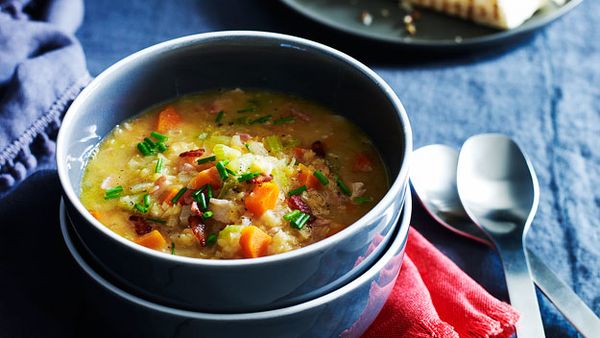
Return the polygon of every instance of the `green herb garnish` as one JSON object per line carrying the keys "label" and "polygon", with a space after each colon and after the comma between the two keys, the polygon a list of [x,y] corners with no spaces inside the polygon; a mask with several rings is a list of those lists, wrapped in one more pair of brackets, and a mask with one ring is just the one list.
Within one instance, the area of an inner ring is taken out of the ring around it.
{"label": "green herb garnish", "polygon": [[374,201],[372,197],[355,197],[352,201],[358,204],[362,204]]}
{"label": "green herb garnish", "polygon": [[164,167],[164,159],[162,157],[158,157],[157,160],[157,162],[155,168],[155,173],[162,173],[162,171]]}
{"label": "green herb garnish", "polygon": [[135,209],[141,213],[145,213],[148,212],[148,207],[141,205],[136,203],[134,206],[134,210]]}
{"label": "green herb garnish", "polygon": [[309,215],[305,213],[301,213],[300,215],[290,221],[290,225],[294,228],[298,229],[302,229],[306,223],[310,218],[310,215]]}
{"label": "green herb garnish", "polygon": [[249,125],[256,124],[263,124],[269,121],[272,117],[272,115],[266,115],[259,117],[254,120],[250,121]]}
{"label": "green herb garnish", "polygon": [[156,147],[160,153],[162,153],[167,150],[167,146],[161,141],[156,143]]}
{"label": "green herb garnish", "polygon": [[211,211],[205,211],[204,213],[203,211],[202,218],[204,219],[211,218],[213,216],[213,212]]}
{"label": "green herb garnish", "polygon": [[273,121],[273,124],[276,125],[281,125],[287,123],[291,123],[295,120],[293,116],[285,116],[287,117],[282,117],[278,119]]}
{"label": "green herb garnish", "polygon": [[215,161],[216,160],[216,156],[214,155],[211,156],[199,159],[197,161],[198,164],[203,164]]}
{"label": "green herb garnish", "polygon": [[303,192],[307,190],[306,184],[301,186],[288,192],[289,197],[290,196],[299,195],[303,193]]}
{"label": "green herb garnish", "polygon": [[146,143],[142,142],[141,142],[137,144],[137,148],[140,152],[142,155],[147,156],[151,155],[153,153]]}
{"label": "green herb garnish", "polygon": [[206,196],[203,192],[197,192],[192,195],[192,196],[197,203],[198,203],[201,210],[203,211],[207,210],[208,206],[208,204]]}
{"label": "green herb garnish", "polygon": [[151,222],[159,224],[166,224],[166,221],[164,220],[153,218],[145,218],[145,220]]}
{"label": "green herb garnish", "polygon": [[238,177],[238,182],[245,182],[251,180],[256,177],[257,177],[261,174],[259,173],[244,173]]}
{"label": "green herb garnish", "polygon": [[209,235],[206,240],[206,245],[212,245],[216,243],[218,237],[216,233],[213,233]]}
{"label": "green herb garnish", "polygon": [[228,173],[225,167],[225,165],[223,161],[219,161],[218,163],[217,161],[216,167],[218,171],[219,175],[222,180],[226,180],[228,177]]}
{"label": "green herb garnish", "polygon": [[285,220],[290,221],[301,215],[303,213],[299,210],[293,210],[292,212],[288,213],[282,217],[285,219]]}
{"label": "green herb garnish", "polygon": [[154,131],[150,133],[150,135],[160,142],[164,142],[168,141],[168,137],[155,131]]}
{"label": "green herb garnish", "polygon": [[112,199],[120,197],[124,189],[123,188],[121,185],[111,188],[106,190],[105,193],[104,199],[109,200],[107,199]]}
{"label": "green herb garnish", "polygon": [[144,194],[143,198],[142,201],[143,199],[143,204],[145,207],[149,207],[151,202],[150,199],[150,195],[148,194]]}
{"label": "green herb garnish", "polygon": [[178,192],[171,200],[172,204],[176,204],[178,201],[188,189],[186,187],[182,187]]}
{"label": "green herb garnish", "polygon": [[324,185],[328,185],[329,181],[327,177],[320,171],[319,170],[315,170],[313,174],[320,182],[320,183]]}
{"label": "green herb garnish", "polygon": [[175,253],[175,242],[172,242],[171,245],[171,255],[174,255]]}
{"label": "green herb garnish", "polygon": [[224,111],[219,111],[217,114],[216,119],[215,117],[215,122],[217,123],[221,123],[222,119],[224,115]]}
{"label": "green herb garnish", "polygon": [[351,191],[347,185],[340,179],[342,178],[337,177],[336,180],[337,185],[345,196],[351,196]]}

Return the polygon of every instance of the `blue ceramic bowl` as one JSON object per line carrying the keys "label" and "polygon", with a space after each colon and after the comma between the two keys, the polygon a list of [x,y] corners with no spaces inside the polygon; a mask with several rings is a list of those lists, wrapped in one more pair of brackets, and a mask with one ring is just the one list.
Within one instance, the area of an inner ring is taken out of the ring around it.
{"label": "blue ceramic bowl", "polygon": [[[215,312],[237,312],[256,311],[296,304],[316,297],[345,283],[364,271],[375,256],[367,257],[359,265],[355,263],[381,235],[387,239],[401,212],[408,180],[408,163],[412,148],[412,135],[406,112],[391,88],[374,72],[349,56],[321,44],[294,37],[271,33],[242,31],[200,34],[164,42],[136,53],[115,64],[96,78],[76,99],[66,114],[57,140],[57,167],[68,211],[78,235],[93,254],[115,277],[144,293],[149,299],[187,309]],[[288,253],[247,260],[211,260],[174,256],[147,249],[121,237],[93,218],[78,199],[82,170],[90,153],[115,125],[153,105],[192,92],[234,87],[266,89],[289,93],[317,101],[352,120],[370,136],[380,151],[389,172],[390,189],[380,202],[366,215],[342,231],[322,241]]]}
{"label": "blue ceramic bowl", "polygon": [[61,230],[68,248],[77,263],[84,272],[84,282],[86,294],[89,321],[82,324],[98,336],[150,337],[263,337],[360,337],[378,315],[393,288],[401,266],[408,233],[411,214],[411,203],[409,195],[398,226],[392,234],[390,243],[369,269],[344,286],[313,300],[292,306],[263,312],[228,314],[219,314],[188,311],[156,304],[127,291],[109,278],[96,268],[80,247],[77,238],[69,231],[63,205],[61,203]]}

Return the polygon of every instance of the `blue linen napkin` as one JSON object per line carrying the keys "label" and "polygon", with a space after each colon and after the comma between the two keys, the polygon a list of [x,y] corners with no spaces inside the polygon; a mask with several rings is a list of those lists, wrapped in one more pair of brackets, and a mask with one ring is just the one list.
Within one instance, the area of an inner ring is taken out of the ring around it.
{"label": "blue linen napkin", "polygon": [[82,49],[72,34],[81,24],[83,16],[83,3],[79,0],[48,0],[44,1],[22,0],[0,0],[0,198],[4,195],[20,181],[37,169],[47,167],[54,167],[54,143],[62,115],[70,103],[90,79]]}

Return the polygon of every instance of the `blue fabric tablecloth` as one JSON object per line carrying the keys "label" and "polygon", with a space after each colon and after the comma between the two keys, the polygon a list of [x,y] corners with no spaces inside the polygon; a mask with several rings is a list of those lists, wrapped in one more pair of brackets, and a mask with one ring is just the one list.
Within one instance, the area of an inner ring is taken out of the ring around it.
{"label": "blue fabric tablecloth", "polygon": [[[276,1],[244,0],[180,1],[138,0],[123,1],[97,0],[86,2],[84,22],[77,34],[85,52],[90,73],[94,76],[124,56],[155,43],[187,34],[230,29],[254,29],[289,33],[329,44],[349,53],[373,68],[390,84],[405,105],[412,123],[416,147],[432,143],[444,143],[458,147],[472,134],[487,132],[505,133],[515,138],[531,158],[538,174],[541,188],[540,207],[528,239],[528,246],[545,259],[548,265],[573,288],[596,313],[600,314],[600,189],[600,98],[600,1],[586,1],[575,11],[521,43],[510,48],[444,59],[406,59],[403,52],[362,42],[311,23],[293,13]],[[58,314],[56,301],[68,293],[63,284],[53,281],[60,294],[52,296],[39,292],[35,269],[48,270],[47,265],[30,253],[22,259],[12,259],[14,250],[26,247],[12,240],[6,248],[0,247],[0,264],[16,278],[0,279],[1,294],[11,293],[0,300],[0,334],[10,332],[9,336],[81,336],[85,331],[78,320],[86,307],[72,293],[65,306],[68,311]],[[507,299],[499,258],[492,250],[443,230],[416,205],[412,223],[446,254],[494,295]],[[42,190],[47,199],[39,212],[48,214],[43,220],[53,226],[59,191],[55,174],[47,172],[34,175],[5,200],[0,216],[9,209],[27,213],[27,201],[18,189],[30,192]],[[540,294],[546,333],[551,337],[576,336],[575,332],[544,297]],[[0,221],[34,223],[38,218],[31,214],[21,218],[13,213]],[[21,326],[29,315],[38,321],[39,328]],[[47,252],[60,251],[55,245],[33,241]],[[25,234],[17,228],[8,233],[16,236]],[[56,238],[56,234],[47,233],[48,237]]]}

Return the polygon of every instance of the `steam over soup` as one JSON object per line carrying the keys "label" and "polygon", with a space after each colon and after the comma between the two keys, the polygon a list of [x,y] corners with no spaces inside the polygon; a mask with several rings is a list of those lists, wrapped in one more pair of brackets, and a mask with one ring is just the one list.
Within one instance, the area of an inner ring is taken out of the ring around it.
{"label": "steam over soup", "polygon": [[94,217],[116,233],[139,244],[162,252],[193,257],[221,259],[250,258],[286,252],[311,244],[339,232],[365,214],[382,198],[388,187],[387,176],[379,154],[365,134],[347,120],[314,103],[291,96],[265,91],[244,91],[238,89],[189,95],[152,109],[119,125],[104,139],[88,162],[82,180],[81,200]]}

